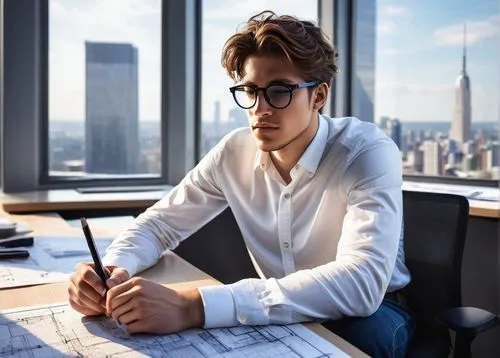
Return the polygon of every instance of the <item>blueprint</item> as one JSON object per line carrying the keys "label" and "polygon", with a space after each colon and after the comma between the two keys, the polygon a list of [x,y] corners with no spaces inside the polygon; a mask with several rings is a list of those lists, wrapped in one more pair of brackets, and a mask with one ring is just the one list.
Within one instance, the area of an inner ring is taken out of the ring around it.
{"label": "blueprint", "polygon": [[[0,261],[0,288],[21,286],[48,283],[68,280],[69,276],[74,272],[76,265],[80,262],[93,262],[85,240],[83,237],[55,237],[35,236],[33,246],[12,248],[12,250],[25,249],[30,252],[30,257],[26,259],[9,259]],[[102,257],[112,240],[111,238],[95,238],[96,244],[99,253]]]}
{"label": "blueprint", "polygon": [[241,326],[230,328],[205,330],[199,329],[188,330],[180,333],[167,335],[130,335],[110,317],[84,317],[65,304],[56,304],[47,306],[30,307],[0,312],[0,357],[128,357],[146,356],[151,357],[248,357],[256,358],[271,357],[348,357],[342,351],[300,324],[284,326],[263,326],[259,327]]}

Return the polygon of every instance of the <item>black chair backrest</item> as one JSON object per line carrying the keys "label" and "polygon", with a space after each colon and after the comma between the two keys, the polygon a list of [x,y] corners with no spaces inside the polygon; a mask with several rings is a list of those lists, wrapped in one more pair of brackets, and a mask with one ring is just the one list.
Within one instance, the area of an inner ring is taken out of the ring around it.
{"label": "black chair backrest", "polygon": [[462,260],[467,230],[469,206],[468,201],[464,196],[450,194],[403,191],[404,236],[405,260],[412,277],[411,282],[406,289],[406,296],[409,306],[416,315],[417,319],[432,321],[435,314],[443,309],[461,305],[461,272]]}

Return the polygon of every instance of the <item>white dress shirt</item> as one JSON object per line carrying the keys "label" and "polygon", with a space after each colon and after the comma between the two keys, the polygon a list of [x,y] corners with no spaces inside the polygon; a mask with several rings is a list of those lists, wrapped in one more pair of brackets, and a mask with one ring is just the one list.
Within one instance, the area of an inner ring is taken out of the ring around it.
{"label": "white dress shirt", "polygon": [[235,130],[224,137],[174,189],[140,216],[110,246],[103,260],[105,264],[121,266],[132,275],[156,263],[165,250],[174,248],[229,206],[232,210],[248,249],[253,257],[260,279],[245,279],[232,284],[199,288],[203,300],[206,328],[250,324],[285,324],[316,319],[336,319],[346,316],[368,316],[377,310],[386,293],[402,288],[411,280],[405,264],[402,240],[402,165],[400,152],[392,140],[374,125],[354,118],[331,118],[320,115],[317,134],[290,173],[292,179],[288,186],[278,173],[268,153],[259,151],[249,128]]}

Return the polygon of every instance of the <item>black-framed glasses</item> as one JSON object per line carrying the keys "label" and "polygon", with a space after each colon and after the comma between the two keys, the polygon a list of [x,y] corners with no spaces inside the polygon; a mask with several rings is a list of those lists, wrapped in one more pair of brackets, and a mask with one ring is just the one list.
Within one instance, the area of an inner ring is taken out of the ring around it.
{"label": "black-framed glasses", "polygon": [[244,109],[252,108],[256,104],[259,92],[262,92],[267,103],[272,107],[278,109],[282,109],[287,107],[291,103],[294,90],[304,88],[317,86],[320,82],[318,81],[311,81],[296,84],[276,83],[272,83],[264,87],[256,87],[258,86],[248,84],[244,85],[237,85],[229,88],[238,106]]}

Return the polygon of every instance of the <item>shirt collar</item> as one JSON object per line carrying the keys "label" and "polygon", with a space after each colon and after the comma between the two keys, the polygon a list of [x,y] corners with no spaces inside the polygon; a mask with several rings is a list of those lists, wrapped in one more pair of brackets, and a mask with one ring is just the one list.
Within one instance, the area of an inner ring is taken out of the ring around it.
{"label": "shirt collar", "polygon": [[311,176],[315,173],[317,169],[327,143],[328,131],[328,127],[325,119],[319,114],[318,122],[319,121],[318,129],[315,136],[299,160],[297,164],[299,167],[305,169]]}
{"label": "shirt collar", "polygon": [[[304,168],[311,175],[315,173],[319,164],[319,162],[322,156],[327,142],[328,132],[328,127],[325,119],[320,114],[318,119],[319,123],[318,129],[313,139],[299,160],[297,164],[300,168]],[[266,171],[271,161],[269,153],[257,149],[254,165],[254,169],[259,167],[263,170]]]}
{"label": "shirt collar", "polygon": [[259,166],[262,170],[266,171],[268,167],[269,163],[271,159],[270,158],[269,153],[261,151],[260,149],[257,149],[256,157],[255,158],[254,169],[258,168]]}

